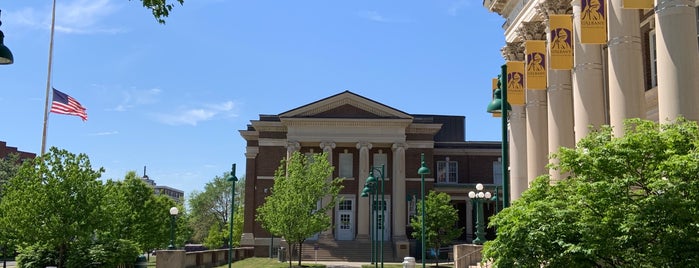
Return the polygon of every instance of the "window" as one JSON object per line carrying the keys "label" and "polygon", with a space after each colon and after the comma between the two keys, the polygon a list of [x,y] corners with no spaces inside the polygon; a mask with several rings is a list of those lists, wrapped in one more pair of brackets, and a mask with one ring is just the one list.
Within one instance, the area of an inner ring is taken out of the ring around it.
{"label": "window", "polygon": [[499,157],[498,161],[494,161],[493,164],[493,184],[498,185],[502,185],[503,178],[502,175],[502,163],[500,158]]}
{"label": "window", "polygon": [[[384,173],[386,173],[386,169],[388,168],[387,163],[387,154],[383,153],[382,150],[379,150],[379,152],[373,155],[373,167],[377,168],[381,168],[383,164],[384,168]],[[384,174],[385,177],[387,177],[387,174]]]}
{"label": "window", "polygon": [[437,183],[459,183],[457,178],[458,174],[458,163],[455,161],[450,161],[448,156],[445,161],[437,161]]}
{"label": "window", "polygon": [[648,35],[648,42],[649,46],[648,56],[649,54],[650,68],[651,88],[656,87],[657,85],[657,59],[656,38],[656,34],[655,30],[651,30]]}
{"label": "window", "polygon": [[409,194],[408,193],[407,200],[408,198],[407,205],[407,211],[408,209],[407,218],[407,222],[409,223],[413,216],[415,216],[416,212],[417,201],[417,195],[413,193]]}
{"label": "window", "polygon": [[345,153],[340,153],[339,156],[339,177],[344,178],[353,178],[353,153],[348,153],[345,149]]}

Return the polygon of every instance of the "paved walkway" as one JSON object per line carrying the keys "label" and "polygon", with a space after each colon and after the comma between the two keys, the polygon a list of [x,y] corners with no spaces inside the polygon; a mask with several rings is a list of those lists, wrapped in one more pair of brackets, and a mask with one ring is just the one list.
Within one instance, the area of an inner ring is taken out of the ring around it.
{"label": "paved walkway", "polygon": [[[370,265],[370,263],[366,262],[334,262],[322,261],[318,261],[317,263],[326,265],[326,268],[359,268],[363,266],[361,265]],[[385,264],[389,264],[402,265],[402,263],[398,263],[390,262],[392,263],[386,262],[383,263]],[[316,262],[303,262],[306,263],[314,263]]]}

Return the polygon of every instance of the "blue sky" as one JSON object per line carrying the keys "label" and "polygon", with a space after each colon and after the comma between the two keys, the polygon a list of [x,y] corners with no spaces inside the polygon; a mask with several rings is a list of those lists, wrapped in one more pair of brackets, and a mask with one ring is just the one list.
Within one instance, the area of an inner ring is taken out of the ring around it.
{"label": "blue sky", "polygon": [[[245,174],[245,141],[238,133],[260,114],[277,114],[347,90],[408,113],[458,115],[466,116],[466,139],[474,141],[500,141],[500,121],[484,111],[490,100],[491,78],[496,76],[503,61],[500,50],[504,43],[501,17],[484,9],[480,0],[379,1],[375,0],[331,1],[261,1],[189,0],[174,9],[165,25],[161,25],[135,0],[58,0],[51,85],[75,98],[87,108],[89,119],[85,123],[75,116],[49,114],[47,147],[53,146],[88,155],[93,166],[106,168],[103,178],[122,179],[127,171],[134,170],[141,176],[144,165],[157,184],[183,189],[187,195],[194,190],[202,190],[205,183],[229,170],[232,163],[237,163],[239,178]],[[38,153],[41,145],[50,35],[51,1],[23,0],[2,2],[1,30],[5,33],[5,44],[14,52],[15,64],[0,66],[0,139],[21,150]]]}

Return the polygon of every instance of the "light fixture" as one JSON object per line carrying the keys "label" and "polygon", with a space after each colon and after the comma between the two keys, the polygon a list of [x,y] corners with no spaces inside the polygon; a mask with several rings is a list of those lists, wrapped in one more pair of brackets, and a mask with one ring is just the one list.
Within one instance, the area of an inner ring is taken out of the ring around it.
{"label": "light fixture", "polygon": [[[0,65],[8,65],[13,63],[14,62],[13,55],[9,48],[8,47],[4,45],[4,34],[0,29]],[[0,25],[1,27],[2,23],[0,20]]]}

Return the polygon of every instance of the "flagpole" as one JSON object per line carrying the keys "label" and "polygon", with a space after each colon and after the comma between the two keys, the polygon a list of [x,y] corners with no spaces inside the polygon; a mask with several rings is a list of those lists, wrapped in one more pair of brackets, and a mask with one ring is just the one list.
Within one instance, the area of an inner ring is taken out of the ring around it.
{"label": "flagpole", "polygon": [[49,110],[49,95],[51,87],[52,60],[53,52],[54,34],[55,22],[56,0],[53,0],[52,13],[51,25],[50,36],[50,41],[48,63],[48,67],[46,89],[45,104],[43,124],[43,128],[41,150],[41,155],[45,154],[46,143],[47,129]]}

